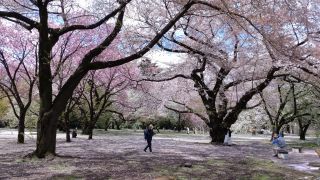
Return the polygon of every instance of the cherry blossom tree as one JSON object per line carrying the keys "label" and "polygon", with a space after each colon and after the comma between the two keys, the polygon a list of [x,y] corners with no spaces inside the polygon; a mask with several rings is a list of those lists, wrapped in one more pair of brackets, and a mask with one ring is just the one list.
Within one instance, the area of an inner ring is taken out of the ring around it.
{"label": "cherry blossom tree", "polygon": [[[181,73],[165,79],[156,79],[152,81],[163,81],[178,78],[185,78],[193,81],[206,109],[206,114],[198,114],[210,128],[210,134],[212,138],[212,142],[219,143],[223,142],[224,135],[228,128],[234,123],[241,112],[249,107],[247,105],[252,98],[268,86],[273,78],[287,75],[276,73],[288,71],[288,66],[293,71],[304,71],[315,76],[317,68],[310,65],[316,55],[314,51],[317,47],[313,41],[309,39],[316,31],[318,27],[314,21],[306,18],[309,15],[314,17],[312,8],[308,2],[301,3],[284,1],[272,2],[257,1],[257,3],[248,3],[244,1],[234,1],[230,2],[222,1],[197,1],[200,5],[175,25],[174,30],[167,34],[158,45],[163,49],[169,52],[189,54],[189,59],[195,65],[189,69],[189,73]],[[184,103],[174,102],[184,106],[183,112],[195,113],[193,108]],[[155,19],[146,18],[153,29],[157,29],[159,22]],[[166,1],[169,7],[171,2]],[[174,7],[171,9],[174,13]],[[275,18],[279,16],[284,18]]]}
{"label": "cherry blossom tree", "polygon": [[268,98],[260,92],[261,99],[262,97],[263,106],[269,119],[273,132],[279,134],[283,126],[298,119],[308,117],[306,116],[311,116],[310,112],[306,112],[306,110],[310,104],[309,105],[303,104],[298,104],[298,100],[304,96],[307,91],[306,87],[302,88],[304,89],[297,90],[296,85],[292,80],[288,83],[284,82],[285,83],[277,83],[275,90],[269,94],[274,94],[274,96],[268,96]]}
{"label": "cherry blossom tree", "polygon": [[[56,144],[56,131],[58,119],[65,109],[67,102],[71,97],[74,90],[80,82],[87,74],[91,70],[110,68],[124,64],[134,60],[142,56],[152,48],[161,38],[195,3],[194,1],[188,2],[182,6],[180,11],[164,24],[164,25],[158,32],[153,34],[154,38],[150,41],[146,43],[136,52],[130,55],[114,59],[103,60],[103,58],[97,59],[102,52],[109,47],[122,29],[125,12],[126,7],[132,0],[112,2],[115,8],[106,13],[95,16],[92,12],[84,11],[80,8],[75,8],[76,1],[28,0],[21,0],[17,1],[3,0],[0,5],[0,17],[4,20],[18,24],[26,29],[37,33],[39,42],[37,55],[39,60],[39,69],[38,73],[39,81],[40,111],[37,132],[37,147],[34,154],[39,157],[45,157],[46,154],[55,154]],[[53,99],[53,91],[51,62],[53,49],[61,37],[76,31],[83,31],[101,28],[106,23],[112,24],[111,19],[115,19],[113,29],[109,31],[103,39],[99,40],[99,45],[93,48],[84,55],[70,77],[65,82],[61,89]],[[92,17],[90,21],[83,22],[81,19],[88,16]]]}
{"label": "cherry blossom tree", "polygon": [[88,134],[90,139],[92,139],[93,131],[96,123],[103,113],[109,112],[116,113],[124,120],[123,114],[112,108],[113,104],[122,104],[123,99],[121,95],[125,90],[131,86],[131,82],[125,77],[123,70],[124,69],[116,68],[101,72],[95,71],[90,72],[86,81],[86,89],[81,97],[83,105],[79,105],[80,110],[83,114],[84,119],[85,119],[83,127],[83,134]]}
{"label": "cherry blossom tree", "polygon": [[[37,59],[34,55],[36,50],[35,44],[32,44],[32,36],[28,40],[26,34],[20,32],[21,28],[13,26],[7,27],[2,28],[1,37],[6,37],[7,39],[3,41],[0,47],[0,69],[1,73],[0,84],[0,88],[7,99],[13,111],[14,116],[18,119],[18,143],[24,143],[25,121],[27,112],[31,104],[34,97],[34,87],[37,79],[36,75],[38,70]],[[19,35],[21,35],[20,39],[16,39]],[[34,64],[35,66],[30,66],[30,64]]]}
{"label": "cherry blossom tree", "polygon": [[[202,49],[198,47],[192,47],[192,44],[187,44],[187,41],[182,42],[176,39],[173,34],[168,39],[180,47],[174,49],[170,49],[160,44],[162,48],[168,51],[195,54],[195,56],[192,55],[188,57],[196,61],[192,67],[185,66],[184,69],[191,74],[178,74],[166,79],[154,80],[152,81],[165,81],[177,78],[182,78],[190,80],[194,82],[194,86],[202,102],[205,109],[205,114],[199,113],[187,104],[176,101],[172,101],[182,107],[186,110],[175,111],[182,113],[193,113],[197,115],[207,124],[210,129],[210,134],[213,143],[222,143],[224,139],[224,135],[229,127],[236,121],[238,116],[243,110],[248,108],[247,104],[251,99],[255,95],[267,87],[279,69],[278,67],[271,67],[269,72],[260,71],[260,74],[267,74],[262,76],[253,76],[256,70],[255,61],[251,62],[245,62],[246,58],[250,59],[246,54],[242,54],[240,43],[235,37],[234,40],[234,47],[233,52],[228,51],[228,49],[222,50],[223,46],[218,48],[222,48],[216,52],[206,50],[211,49],[216,45],[204,43],[202,40],[192,36],[185,29],[184,33],[190,40],[195,41],[206,47]],[[234,100],[234,96],[230,91],[230,89],[251,80],[256,80],[257,85],[251,87],[245,84],[241,92],[235,92],[238,99]],[[244,68],[246,68],[248,72],[252,72],[254,73],[242,74]],[[249,51],[244,46],[243,52]],[[227,41],[226,39],[222,38],[222,41]],[[183,66],[179,65],[179,70]],[[233,31],[231,27],[229,30]]]}
{"label": "cherry blossom tree", "polygon": [[[294,104],[295,106],[293,107],[301,107],[302,111],[308,115],[301,117],[296,118],[298,122],[299,128],[299,132],[300,140],[305,140],[306,138],[306,134],[310,126],[313,126],[318,124],[320,114],[319,111],[320,106],[319,105],[319,91],[318,87],[312,86],[311,87],[309,83],[308,87],[303,89],[304,93],[304,94],[299,97],[293,97]],[[298,84],[296,89],[300,90],[300,92],[302,87]],[[305,84],[300,82],[301,85]]]}

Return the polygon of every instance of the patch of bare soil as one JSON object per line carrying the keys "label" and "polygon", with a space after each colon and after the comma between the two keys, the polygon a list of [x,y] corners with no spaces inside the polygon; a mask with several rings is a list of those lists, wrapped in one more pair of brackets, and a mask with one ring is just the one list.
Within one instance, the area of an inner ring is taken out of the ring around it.
{"label": "patch of bare soil", "polygon": [[[80,135],[70,143],[64,142],[64,134],[59,134],[57,142],[57,153],[60,157],[50,157],[43,159],[35,159],[21,158],[25,155],[31,152],[35,146],[35,139],[27,139],[27,143],[22,145],[16,144],[16,136],[4,135],[0,130],[0,179],[269,179],[314,179],[320,175],[320,171],[305,172],[296,170],[289,166],[292,163],[319,162],[319,158],[314,154],[295,154],[289,153],[289,160],[282,160],[272,157],[271,146],[261,139],[245,141],[243,138],[234,138],[235,146],[215,146],[207,143],[209,140],[207,136],[191,135],[165,135],[157,134],[153,141],[153,152],[151,153],[142,151],[146,144],[143,138],[143,133],[111,133],[96,135],[93,140],[87,140],[87,136]],[[184,167],[186,163],[191,164],[191,167]]]}

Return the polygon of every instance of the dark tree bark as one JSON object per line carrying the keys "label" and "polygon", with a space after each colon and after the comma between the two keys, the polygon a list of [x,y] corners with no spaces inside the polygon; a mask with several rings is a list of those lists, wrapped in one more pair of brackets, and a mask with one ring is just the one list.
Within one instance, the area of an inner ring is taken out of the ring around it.
{"label": "dark tree bark", "polygon": [[225,134],[227,133],[228,129],[224,127],[219,124],[215,125],[213,125],[210,129],[209,133],[211,138],[211,143],[216,144],[220,144],[224,142]]}
{"label": "dark tree bark", "polygon": [[306,137],[305,139],[306,135],[306,131],[304,130],[300,130],[299,132],[299,136],[300,140],[306,140]]}
{"label": "dark tree bark", "polygon": [[87,113],[82,106],[79,106],[79,108],[81,112],[82,115],[81,116],[84,121],[83,125],[82,126],[82,134],[85,135],[89,135],[89,130],[90,122],[87,117]]}
{"label": "dark tree bark", "polygon": [[24,143],[25,141],[24,135],[25,131],[25,120],[26,112],[22,111],[20,111],[19,121],[18,126],[18,143]]}
{"label": "dark tree bark", "polygon": [[120,125],[121,127],[121,123],[119,122],[115,122],[116,126],[117,131],[118,130],[121,130]]}
{"label": "dark tree bark", "polygon": [[70,134],[70,130],[69,127],[66,131],[66,142],[71,142]]}
{"label": "dark tree bark", "polygon": [[71,142],[70,133],[70,112],[66,112],[64,116],[65,123],[66,137],[66,142]]}
{"label": "dark tree bark", "polygon": [[105,122],[105,131],[108,131],[108,127],[109,129],[111,122],[110,124],[110,120],[109,120]]}
{"label": "dark tree bark", "polygon": [[304,122],[302,118],[298,118],[299,130],[299,134],[300,140],[306,140],[306,134],[308,129],[311,124],[312,120],[311,122],[311,119],[306,120],[306,122]]}
{"label": "dark tree bark", "polygon": [[89,134],[88,138],[90,141],[93,137],[93,133],[94,125],[93,127],[92,125],[88,127],[88,136]]}

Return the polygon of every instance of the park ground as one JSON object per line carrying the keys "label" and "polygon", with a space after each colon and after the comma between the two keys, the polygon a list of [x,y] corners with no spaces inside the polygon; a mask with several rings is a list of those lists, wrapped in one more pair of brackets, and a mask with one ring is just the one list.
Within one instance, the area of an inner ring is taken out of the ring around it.
{"label": "park ground", "polygon": [[[156,135],[153,141],[153,153],[143,151],[145,144],[142,131],[123,130],[119,131],[111,131],[95,130],[94,140],[87,140],[87,136],[80,135],[70,143],[65,143],[65,134],[59,133],[57,137],[57,151],[58,157],[48,157],[44,159],[22,157],[35,150],[35,133],[29,133],[26,138],[26,144],[20,145],[16,143],[16,130],[0,129],[0,179],[122,179],[160,179],[164,180],[169,179],[255,179],[259,180],[272,179],[320,179],[320,159],[314,151],[316,145],[313,139],[303,142],[294,136],[286,136],[289,146],[300,145],[304,146],[303,153],[297,153],[289,152],[289,158],[284,160],[273,157],[269,140],[270,136],[255,136],[234,134],[232,140],[235,145],[227,146],[210,145],[208,135],[188,135],[184,133],[163,132]],[[193,165],[186,168],[185,165]]]}

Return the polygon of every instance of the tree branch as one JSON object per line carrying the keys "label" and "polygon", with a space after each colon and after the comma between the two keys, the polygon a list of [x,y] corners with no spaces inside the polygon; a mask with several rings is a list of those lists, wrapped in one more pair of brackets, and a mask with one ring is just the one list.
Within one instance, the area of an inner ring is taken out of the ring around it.
{"label": "tree branch", "polygon": [[98,61],[91,63],[89,68],[90,70],[108,68],[118,66],[132,61],[141,57],[149,51],[153,46],[157,44],[159,40],[163,37],[165,33],[167,33],[182,16],[195,4],[194,1],[189,1],[176,16],[171,20],[169,22],[147,45],[142,49],[136,53],[126,57],[117,60],[104,62],[105,61]]}

